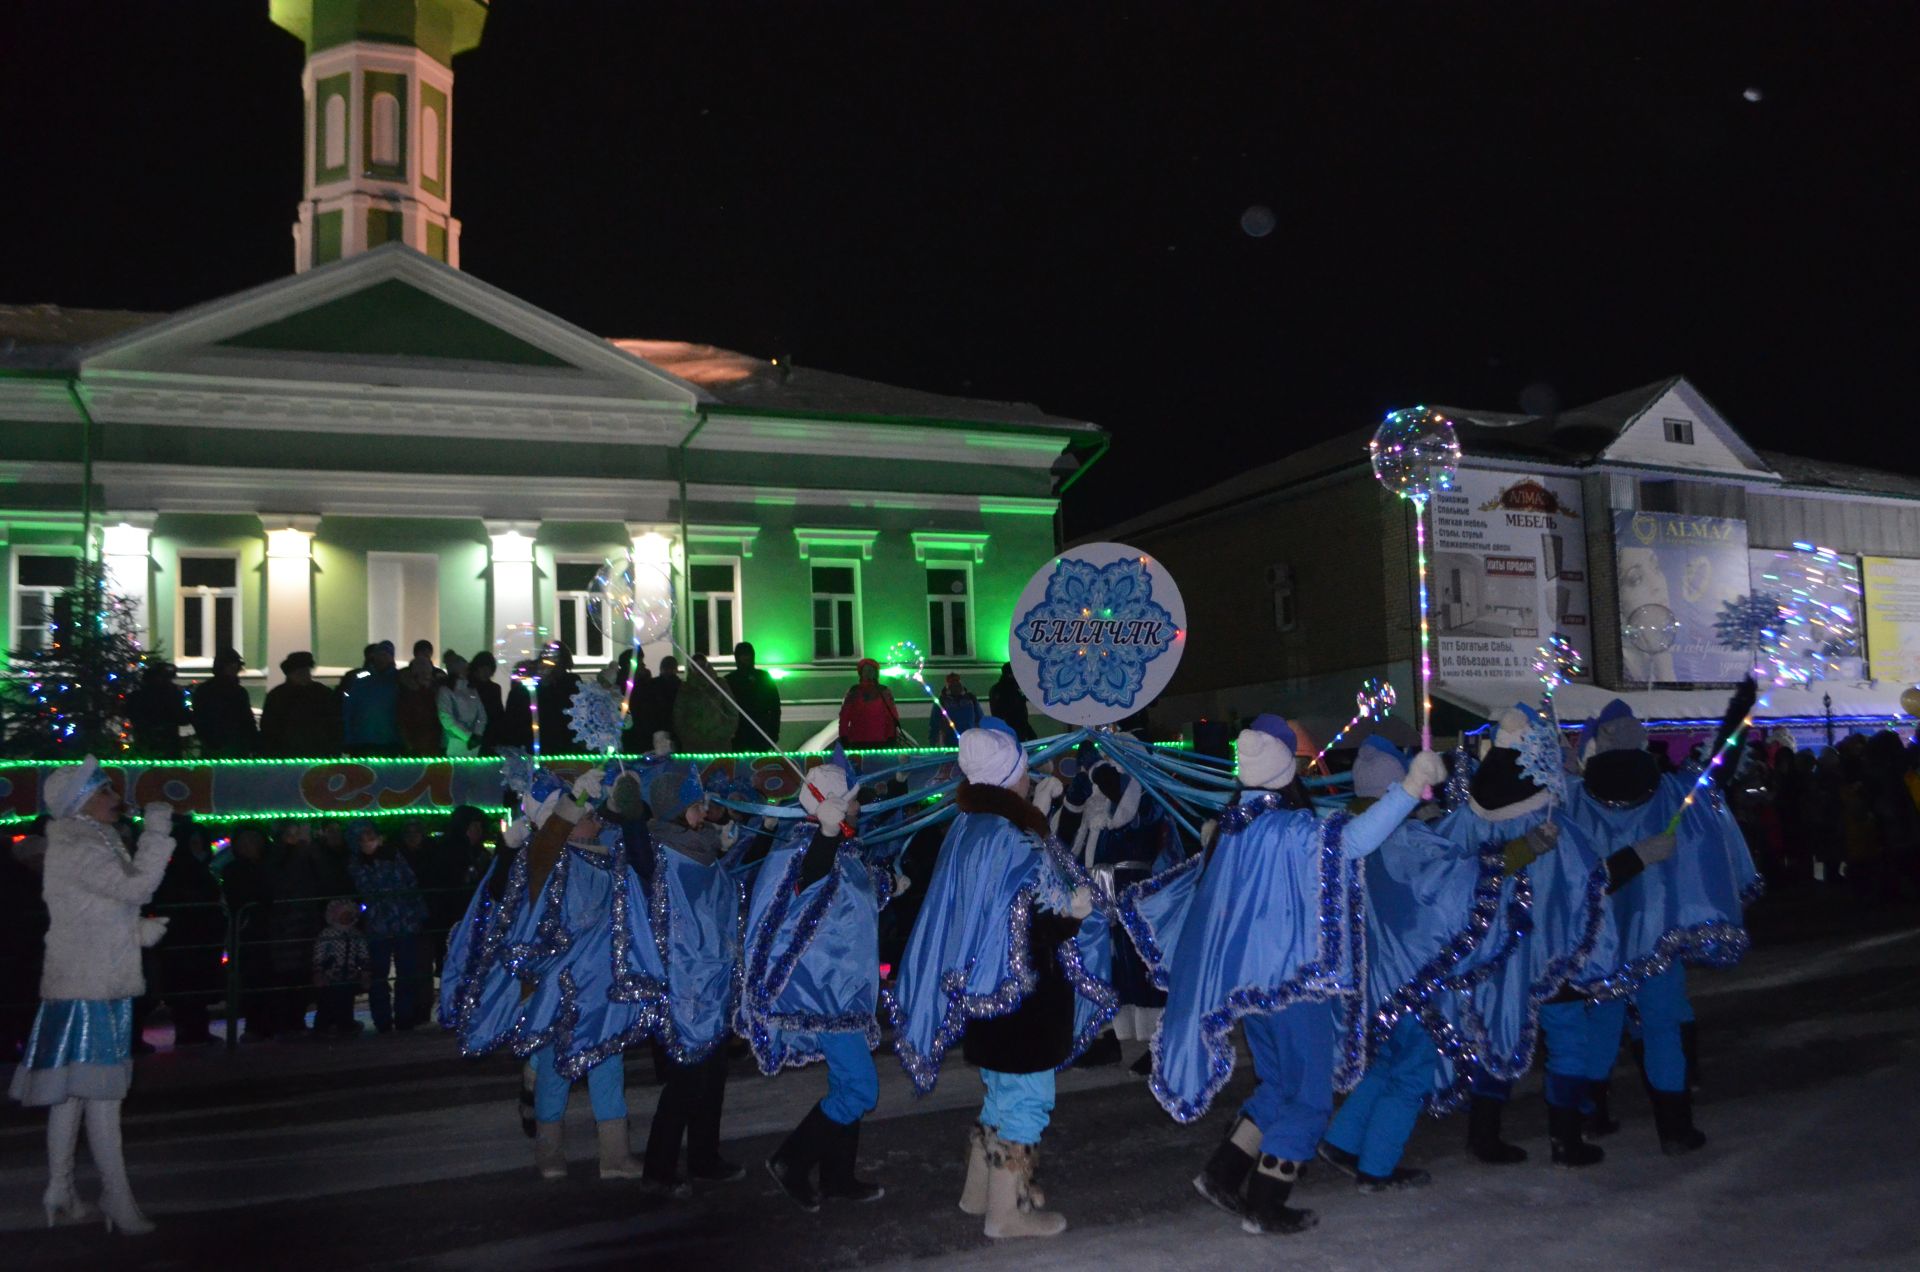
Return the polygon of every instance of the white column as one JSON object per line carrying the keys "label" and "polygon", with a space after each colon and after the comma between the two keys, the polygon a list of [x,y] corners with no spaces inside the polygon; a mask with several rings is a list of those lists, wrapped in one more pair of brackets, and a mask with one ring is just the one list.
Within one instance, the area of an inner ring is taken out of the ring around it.
{"label": "white column", "polygon": [[538,522],[486,521],[491,544],[492,622],[493,643],[503,664],[497,674],[503,684],[511,670],[511,662],[537,654],[534,544],[538,530]]}
{"label": "white column", "polygon": [[[654,527],[640,523],[629,523],[628,530],[631,537],[631,561],[635,568],[636,594],[642,600],[664,601],[671,606],[676,600],[673,579],[676,557],[674,540]],[[661,659],[674,652],[670,640],[663,638],[641,645],[641,658],[650,669],[657,669]],[[671,636],[683,623],[690,632],[690,620],[676,617],[675,625],[668,630]],[[633,634],[627,633],[626,639],[631,641]]]}
{"label": "white column", "polygon": [[111,593],[127,597],[133,602],[138,630],[143,646],[150,649],[153,644],[150,620],[150,537],[155,514],[123,514],[115,523],[103,526],[101,533],[102,557],[107,573],[107,587]]}
{"label": "white column", "polygon": [[269,688],[285,680],[279,664],[290,652],[313,649],[312,542],[318,517],[261,515],[266,537],[266,619],[264,668]]}

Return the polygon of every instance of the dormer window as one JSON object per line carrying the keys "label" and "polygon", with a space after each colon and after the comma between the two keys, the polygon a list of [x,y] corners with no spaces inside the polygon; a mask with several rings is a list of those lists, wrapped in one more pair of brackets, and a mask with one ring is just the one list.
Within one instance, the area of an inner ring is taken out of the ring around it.
{"label": "dormer window", "polygon": [[1664,417],[1663,422],[1665,439],[1669,444],[1694,445],[1694,421],[1669,417]]}

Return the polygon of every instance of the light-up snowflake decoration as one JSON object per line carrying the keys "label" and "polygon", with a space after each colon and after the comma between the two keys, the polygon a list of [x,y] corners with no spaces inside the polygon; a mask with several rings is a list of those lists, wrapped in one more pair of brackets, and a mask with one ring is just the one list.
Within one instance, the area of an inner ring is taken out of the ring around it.
{"label": "light-up snowflake decoration", "polygon": [[589,752],[603,752],[615,750],[620,742],[622,725],[620,703],[614,692],[596,681],[582,681],[576,690],[567,709],[571,731],[582,748]]}
{"label": "light-up snowflake decoration", "polygon": [[1567,795],[1565,761],[1558,730],[1548,721],[1534,718],[1520,740],[1518,751],[1518,763],[1522,773],[1541,789],[1548,791],[1556,802],[1564,802]]}
{"label": "light-up snowflake decoration", "polygon": [[1153,579],[1140,559],[1126,558],[1103,565],[1064,558],[1048,581],[1044,599],[1021,617],[1014,630],[1021,648],[1036,663],[1045,706],[1090,699],[1105,706],[1132,707],[1141,693],[1149,664],[1173,647],[1180,636],[1172,613],[1153,599]]}

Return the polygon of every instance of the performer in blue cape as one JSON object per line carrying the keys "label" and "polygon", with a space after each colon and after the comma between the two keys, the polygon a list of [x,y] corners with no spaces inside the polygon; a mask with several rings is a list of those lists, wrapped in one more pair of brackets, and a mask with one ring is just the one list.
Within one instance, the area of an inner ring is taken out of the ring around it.
{"label": "performer in blue cape", "polygon": [[[1685,989],[1685,965],[1725,967],[1737,963],[1749,946],[1742,910],[1759,882],[1744,839],[1722,797],[1722,786],[1737,768],[1737,756],[1729,753],[1689,805],[1695,774],[1663,774],[1647,748],[1647,730],[1624,701],[1615,699],[1596,718],[1578,796],[1570,802],[1568,813],[1594,841],[1625,852],[1626,868],[1613,870],[1609,888],[1620,945],[1608,966],[1589,969],[1578,987],[1595,1000],[1587,1009],[1587,1058],[1590,1116],[1597,1131],[1613,1130],[1607,1089],[1630,999],[1636,1005],[1642,1028],[1645,1075],[1662,1150],[1672,1156],[1702,1148],[1707,1138],[1694,1126],[1687,1070],[1693,1014]],[[1751,679],[1736,694],[1711,754],[1718,753],[1751,708],[1755,690]],[[1666,830],[1683,806],[1676,832]]]}
{"label": "performer in blue cape", "polygon": [[[1423,1104],[1437,1113],[1449,1111],[1464,1092],[1467,1066],[1449,1064],[1442,1079],[1441,1054],[1462,1055],[1462,1039],[1440,1008],[1451,996],[1461,963],[1475,952],[1497,912],[1505,876],[1499,852],[1470,852],[1413,819],[1396,827],[1377,852],[1365,859],[1367,949],[1360,993],[1344,1005],[1350,1019],[1345,1046],[1365,1052],[1365,1075],[1343,1102],[1318,1150],[1322,1159],[1353,1179],[1364,1193],[1429,1184],[1428,1171],[1398,1164]],[[1362,813],[1406,778],[1408,756],[1377,732],[1362,743],[1351,771],[1355,797],[1347,811]]]}
{"label": "performer in blue cape", "polygon": [[[1147,796],[1140,784],[1111,761],[1095,759],[1083,751],[1085,766],[1067,789],[1055,822],[1056,833],[1076,860],[1092,873],[1107,895],[1115,896],[1134,884],[1179,865],[1186,853],[1175,825],[1157,800]],[[1077,1064],[1118,1063],[1122,1040],[1150,1041],[1167,998],[1129,943],[1116,937],[1113,958],[1113,986],[1120,1004],[1110,1028],[1088,1048]],[[1144,1076],[1150,1072],[1151,1055],[1143,1053],[1133,1070]]]}
{"label": "performer in blue cape", "polygon": [[1097,913],[1089,877],[1047,830],[1044,814],[1026,799],[1031,786],[1024,753],[1012,728],[991,717],[961,736],[957,756],[965,779],[957,793],[958,814],[948,830],[888,1004],[899,1058],[918,1092],[933,1089],[946,1051],[957,1041],[981,1073],[987,1096],[970,1144],[968,1176],[960,1204],[968,1214],[985,1214],[984,1231],[991,1237],[1050,1236],[1065,1230],[1065,1217],[1046,1210],[1031,1182],[1036,1148],[1054,1103],[1054,1071],[1070,1062],[1110,1019],[1116,1002],[1106,979],[1111,950],[1105,913]]}
{"label": "performer in blue cape", "polygon": [[[824,1059],[829,1090],[766,1162],[781,1188],[805,1210],[818,1211],[823,1198],[872,1202],[885,1194],[881,1187],[855,1176],[861,1118],[876,1105],[879,1085],[871,1051],[881,1040],[876,1014],[879,989],[878,914],[890,899],[891,873],[869,864],[854,829],[857,814],[846,771],[830,762],[811,769],[798,796],[807,816],[767,854],[754,885],[746,923],[745,982],[735,1028],[746,1038],[764,1075]],[[809,1176],[817,1163],[818,1188]]]}
{"label": "performer in blue cape", "polygon": [[1363,889],[1353,862],[1377,848],[1416,805],[1421,789],[1446,777],[1445,764],[1428,751],[1415,756],[1406,779],[1358,817],[1317,820],[1297,778],[1294,733],[1281,716],[1266,714],[1237,738],[1239,797],[1221,816],[1215,845],[1176,869],[1131,888],[1121,901],[1122,921],[1169,1000],[1153,1043],[1154,1069],[1149,1086],[1162,1105],[1182,1123],[1198,1119],[1231,1075],[1234,1055],[1229,1032],[1240,1019],[1260,1082],[1228,1135],[1193,1185],[1253,1233],[1292,1233],[1313,1226],[1313,1213],[1285,1206],[1302,1164],[1313,1156],[1333,1110],[1334,1000],[1355,992],[1356,959],[1364,953]]}
{"label": "performer in blue cape", "polygon": [[658,1194],[681,1199],[691,1195],[691,1186],[678,1172],[682,1142],[686,1146],[687,1179],[704,1182],[728,1182],[744,1178],[745,1169],[719,1156],[719,1133],[727,1072],[725,1044],[740,999],[740,888],[727,868],[728,835],[707,817],[709,805],[696,768],[667,768],[654,776],[648,791],[651,821],[623,826],[630,857],[642,888],[644,905],[636,908],[637,930],[653,943],[667,979],[667,994],[655,1033],[654,1062],[663,1084],[648,1136],[643,1187]]}
{"label": "performer in blue cape", "polygon": [[630,1153],[622,1052],[653,1033],[659,1018],[665,979],[651,943],[636,940],[626,920],[635,895],[623,845],[591,806],[602,789],[603,773],[592,769],[567,788],[543,770],[529,795],[530,811],[508,831],[513,857],[495,864],[450,937],[445,967],[460,971],[443,979],[441,1020],[458,1033],[464,1053],[474,1056],[503,1045],[532,1060],[535,1165],[544,1179],[567,1175],[561,1124],[572,1084],[585,1077],[598,1131],[600,1178],[639,1178],[642,1166]]}

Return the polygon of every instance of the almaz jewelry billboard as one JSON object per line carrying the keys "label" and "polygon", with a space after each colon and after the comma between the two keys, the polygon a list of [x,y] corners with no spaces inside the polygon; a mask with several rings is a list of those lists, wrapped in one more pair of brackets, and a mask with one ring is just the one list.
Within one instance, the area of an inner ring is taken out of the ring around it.
{"label": "almaz jewelry billboard", "polygon": [[1541,475],[1462,468],[1452,489],[1433,496],[1432,612],[1436,637],[1436,681],[1459,684],[1528,678],[1537,645],[1557,630],[1584,652],[1590,650],[1590,614],[1582,499],[1578,481]]}

